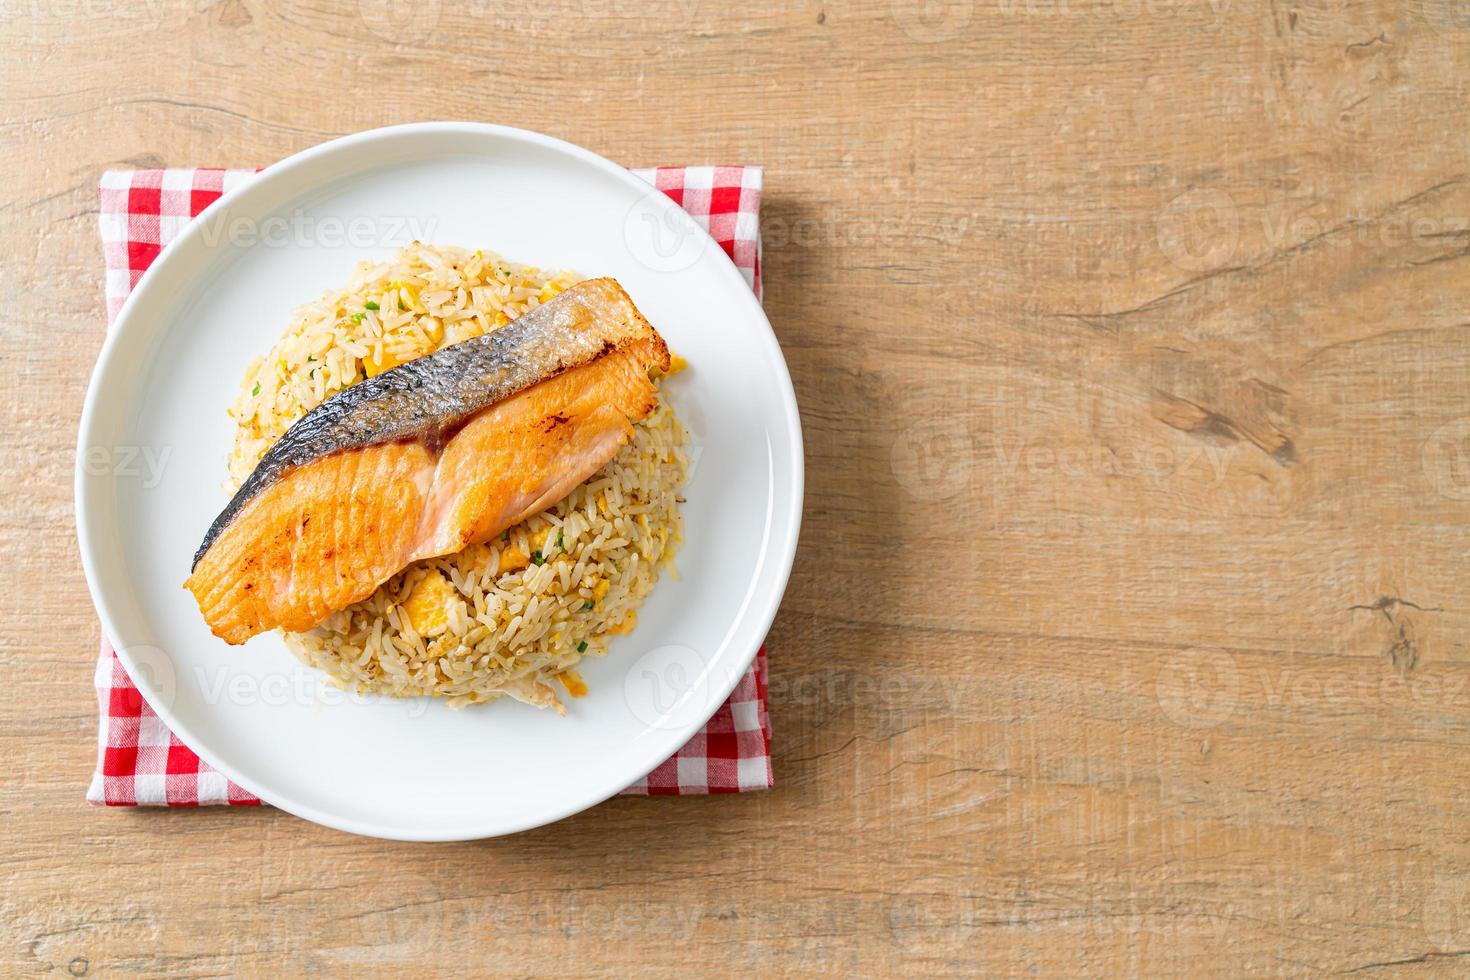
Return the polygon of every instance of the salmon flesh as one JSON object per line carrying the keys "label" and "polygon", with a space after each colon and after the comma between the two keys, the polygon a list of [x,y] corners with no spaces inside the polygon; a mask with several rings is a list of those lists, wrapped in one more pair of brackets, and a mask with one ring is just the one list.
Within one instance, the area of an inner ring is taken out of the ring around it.
{"label": "salmon flesh", "polygon": [[214,634],[235,645],[271,628],[301,631],[316,627],[334,612],[366,598],[406,565],[480,543],[553,505],[611,460],[632,435],[631,424],[653,411],[656,391],[649,371],[669,369],[669,348],[615,280],[595,278],[572,287],[497,331],[450,346],[353,385],[325,401],[294,424],[270,449],[206,533],[186,583]]}

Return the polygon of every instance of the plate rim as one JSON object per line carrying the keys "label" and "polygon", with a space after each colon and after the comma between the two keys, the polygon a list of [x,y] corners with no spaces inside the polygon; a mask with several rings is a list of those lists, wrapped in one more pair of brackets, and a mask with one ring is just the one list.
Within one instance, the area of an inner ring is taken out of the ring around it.
{"label": "plate rim", "polygon": [[[777,613],[789,582],[800,533],[804,496],[804,445],[796,397],[787,364],[762,303],[728,255],[678,204],[629,170],[581,146],[539,132],[493,123],[462,121],[440,121],[391,125],[342,136],[308,147],[262,169],[253,179],[229,190],[192,219],[178,236],[165,245],[131,290],[106,334],[90,376],[78,428],[73,490],[77,540],[88,590],[105,639],[117,636],[116,621],[94,554],[103,550],[101,531],[93,522],[94,496],[115,487],[115,476],[99,480],[84,465],[102,411],[99,390],[126,338],[143,327],[132,327],[133,312],[149,297],[176,254],[192,247],[214,212],[228,209],[238,198],[265,181],[308,167],[320,158],[381,140],[426,135],[462,134],[521,142],[567,155],[618,180],[669,215],[677,215],[705,238],[704,247],[718,253],[723,277],[733,278],[763,330],[758,332],[776,370],[776,384],[791,450],[790,490],[785,517],[791,529],[786,541],[774,541],[770,570],[773,586],[763,607],[744,614],[761,637],[713,691],[708,711],[697,713],[698,722],[684,725],[677,743],[683,746],[727,700],[755,658]],[[620,794],[622,785],[605,794],[600,790],[531,819],[415,829],[331,814],[307,803],[266,792],[252,779],[243,779],[179,722],[170,705],[160,710],[146,695],[153,692],[129,651],[112,646],[131,678],[161,721],[210,766],[266,803],[301,818],[336,830],[382,839],[413,841],[455,841],[481,839],[516,833],[557,822]],[[636,782],[666,760],[660,757],[627,783]]]}

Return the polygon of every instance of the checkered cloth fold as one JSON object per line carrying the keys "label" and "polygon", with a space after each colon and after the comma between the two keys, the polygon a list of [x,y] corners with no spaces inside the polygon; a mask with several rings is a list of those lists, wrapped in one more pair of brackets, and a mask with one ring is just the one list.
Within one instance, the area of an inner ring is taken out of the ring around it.
{"label": "checkered cloth fold", "polygon": [[[114,806],[260,805],[261,801],[208,766],[173,734],[147,704],[104,637],[94,679],[100,706],[98,766],[86,796],[90,803]],[[163,246],[226,191],[254,179],[255,170],[191,169],[107,171],[101,179],[100,225],[106,268],[106,290],[109,324],[115,319],[124,301]],[[648,775],[622,792],[637,795],[677,795],[736,792],[769,788],[772,784],[765,652],[763,648],[730,697],[700,733]],[[727,252],[758,296],[761,292],[758,222],[762,173],[759,167],[664,167],[632,171],[679,203]]]}

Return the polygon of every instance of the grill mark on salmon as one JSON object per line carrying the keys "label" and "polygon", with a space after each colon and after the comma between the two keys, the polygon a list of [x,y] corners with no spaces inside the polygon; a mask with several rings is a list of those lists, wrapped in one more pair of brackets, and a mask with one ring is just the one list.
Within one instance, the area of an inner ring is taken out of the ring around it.
{"label": "grill mark on salmon", "polygon": [[614,280],[600,279],[580,283],[497,331],[435,352],[347,388],[301,418],[274,444],[206,533],[186,583],[214,633],[235,644],[267,629],[307,630],[371,592],[410,563],[479,543],[553,505],[609,461],[631,436],[631,422],[646,417],[656,403],[648,371],[669,369],[668,347]]}

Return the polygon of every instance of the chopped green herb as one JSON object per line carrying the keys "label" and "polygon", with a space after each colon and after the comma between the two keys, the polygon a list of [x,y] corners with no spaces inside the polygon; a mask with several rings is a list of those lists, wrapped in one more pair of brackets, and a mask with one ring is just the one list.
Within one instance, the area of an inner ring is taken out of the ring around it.
{"label": "chopped green herb", "polygon": [[590,610],[595,607],[595,601],[590,599],[585,601],[582,607],[585,610]]}
{"label": "chopped green herb", "polygon": [[359,312],[352,315],[349,319],[356,323],[361,323],[365,318],[366,314],[362,312]]}
{"label": "chopped green herb", "polygon": [[577,651],[580,653],[585,653],[588,647],[587,641],[582,641],[578,646]]}
{"label": "chopped green herb", "polygon": [[398,303],[398,309],[401,311],[407,311],[408,307],[406,306],[401,298],[399,298]]}
{"label": "chopped green herb", "polygon": [[377,311],[381,308],[377,302],[369,300],[364,305],[366,310]]}
{"label": "chopped green herb", "polygon": [[563,539],[564,532],[559,529],[556,539],[556,546],[561,549],[565,550]]}
{"label": "chopped green herb", "polygon": [[257,383],[253,388],[250,395],[254,396],[258,395],[260,391],[260,385]]}
{"label": "chopped green herb", "polygon": [[307,360],[310,364],[310,362],[315,362],[316,358],[313,356],[308,356]]}
{"label": "chopped green herb", "polygon": [[544,559],[541,550],[537,550],[532,552],[531,559],[532,563],[538,566],[544,565]]}

